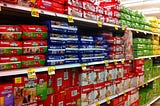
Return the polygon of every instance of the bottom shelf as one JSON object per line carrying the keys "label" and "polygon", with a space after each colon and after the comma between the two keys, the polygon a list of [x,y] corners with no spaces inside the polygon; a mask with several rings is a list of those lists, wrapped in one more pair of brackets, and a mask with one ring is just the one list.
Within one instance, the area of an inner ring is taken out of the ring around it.
{"label": "bottom shelf", "polygon": [[156,96],[158,97],[155,97],[150,101],[146,104],[142,106],[149,106],[154,103],[158,100],[160,99],[160,96]]}

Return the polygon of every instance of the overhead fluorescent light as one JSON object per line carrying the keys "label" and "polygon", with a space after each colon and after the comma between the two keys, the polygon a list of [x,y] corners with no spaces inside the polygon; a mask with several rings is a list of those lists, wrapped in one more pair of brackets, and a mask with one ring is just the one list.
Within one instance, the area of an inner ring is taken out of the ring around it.
{"label": "overhead fluorescent light", "polygon": [[131,0],[133,1],[129,0],[131,1],[126,2],[128,1],[124,2],[122,2],[121,5],[123,5],[127,7],[131,7],[141,5],[145,5],[149,4],[160,3],[160,0],[133,0],[135,1]]}

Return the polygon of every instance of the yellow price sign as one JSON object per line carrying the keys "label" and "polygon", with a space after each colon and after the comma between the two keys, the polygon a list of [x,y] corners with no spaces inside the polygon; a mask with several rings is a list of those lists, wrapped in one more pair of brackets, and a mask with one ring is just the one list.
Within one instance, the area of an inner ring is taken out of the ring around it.
{"label": "yellow price sign", "polygon": [[138,86],[140,86],[141,82],[140,84],[140,80],[138,80]]}
{"label": "yellow price sign", "polygon": [[100,106],[100,102],[96,102],[96,106]]}
{"label": "yellow price sign", "polygon": [[146,86],[148,86],[148,82],[146,82]]}
{"label": "yellow price sign", "polygon": [[98,21],[97,22],[98,27],[102,27],[102,22]]}
{"label": "yellow price sign", "polygon": [[106,67],[109,66],[108,60],[104,60],[105,65]]}
{"label": "yellow price sign", "polygon": [[143,83],[142,88],[144,88],[144,84]]}
{"label": "yellow price sign", "polygon": [[128,28],[126,26],[122,26],[122,30],[126,30]]}
{"label": "yellow price sign", "polygon": [[30,2],[35,3],[36,3],[36,0],[30,0]]}
{"label": "yellow price sign", "polygon": [[124,60],[120,61],[123,63],[121,64],[124,64]]}
{"label": "yellow price sign", "polygon": [[21,84],[22,82],[22,78],[20,77],[16,77],[15,80],[16,85],[17,84]]}
{"label": "yellow price sign", "polygon": [[36,79],[36,77],[37,79],[36,74],[34,69],[29,69],[27,70],[28,74],[28,78],[31,79]]}
{"label": "yellow price sign", "polygon": [[54,75],[55,73],[55,67],[53,66],[49,66],[48,69],[48,75]]}
{"label": "yellow price sign", "polygon": [[115,30],[118,30],[118,25],[114,25]]}
{"label": "yellow price sign", "polygon": [[73,17],[69,15],[67,16],[68,20],[69,23],[74,23]]}
{"label": "yellow price sign", "polygon": [[116,66],[117,62],[116,59],[115,61],[114,59],[113,61]]}
{"label": "yellow price sign", "polygon": [[31,8],[31,16],[34,17],[39,17],[39,13],[38,9],[34,8]]}
{"label": "yellow price sign", "polygon": [[123,92],[124,96],[128,95],[126,93],[126,91]]}
{"label": "yellow price sign", "polygon": [[86,70],[87,69],[85,64],[81,64],[82,70]]}
{"label": "yellow price sign", "polygon": [[133,62],[131,61],[133,60],[129,60],[129,63]]}
{"label": "yellow price sign", "polygon": [[106,100],[107,104],[110,104],[110,98],[108,97],[106,97]]}
{"label": "yellow price sign", "polygon": [[138,29],[134,30],[137,32],[135,33],[139,33]]}

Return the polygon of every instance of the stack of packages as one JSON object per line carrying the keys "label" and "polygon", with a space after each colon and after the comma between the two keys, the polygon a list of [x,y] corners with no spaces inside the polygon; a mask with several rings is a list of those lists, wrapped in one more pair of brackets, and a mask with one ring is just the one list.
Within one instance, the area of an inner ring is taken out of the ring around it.
{"label": "stack of packages", "polygon": [[151,42],[152,42],[151,39],[139,38],[134,38],[133,46],[134,50],[134,57],[136,58],[142,56],[148,56],[153,54],[153,47],[152,49],[153,46]]}
{"label": "stack of packages", "polygon": [[160,47],[159,40],[159,36],[151,36],[153,48],[153,55],[159,55],[160,53]]}
{"label": "stack of packages", "polygon": [[144,70],[145,78],[145,82],[149,80],[154,77],[153,74],[153,72],[156,72],[156,70],[153,70],[153,61],[150,59],[146,59],[144,62]]}
{"label": "stack of packages", "polygon": [[140,101],[139,105],[142,106],[146,105],[146,103],[147,103],[152,100],[153,100],[153,98],[158,96],[160,94],[159,90],[160,92],[160,87],[159,89],[160,83],[160,79],[156,79],[158,80],[154,80],[152,84],[150,84],[144,88],[141,89],[139,93],[140,98],[139,102]]}
{"label": "stack of packages", "polygon": [[44,40],[46,40],[48,35],[47,32],[47,28],[43,26],[25,25],[16,26],[8,25],[7,26],[3,25],[1,26],[0,27],[1,31],[0,33],[2,34],[0,40],[1,38],[0,45],[0,55],[1,68],[0,70],[12,69],[23,68],[43,66],[45,65],[45,54],[47,50],[47,41]]}
{"label": "stack of packages", "polygon": [[150,31],[150,25],[146,20],[144,16],[143,16],[141,12],[131,10],[127,8],[122,6],[120,12],[120,20],[119,24],[122,26],[129,26],[127,27],[143,30]]}
{"label": "stack of packages", "polygon": [[102,33],[102,35],[106,37],[107,42],[110,46],[110,56],[109,56],[111,60],[118,59],[124,59],[125,58],[124,53],[124,38],[122,37],[116,37],[112,35],[114,34],[110,33]]}
{"label": "stack of packages", "polygon": [[79,58],[78,54],[79,50],[79,37],[80,36],[76,35],[77,31],[77,27],[75,26],[69,26],[68,23],[63,22],[51,21],[46,21],[45,23],[49,29],[50,34],[49,32],[48,45],[47,60],[46,65],[56,65],[72,63],[77,63],[79,62]]}
{"label": "stack of packages", "polygon": [[112,100],[111,99],[111,104],[108,106],[138,106],[139,104],[139,93],[138,89],[136,89],[131,91],[127,93],[125,94],[127,95],[120,96]]}

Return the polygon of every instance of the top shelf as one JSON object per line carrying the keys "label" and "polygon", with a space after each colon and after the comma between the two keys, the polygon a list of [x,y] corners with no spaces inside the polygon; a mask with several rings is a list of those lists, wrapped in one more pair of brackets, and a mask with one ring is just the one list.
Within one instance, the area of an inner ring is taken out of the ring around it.
{"label": "top shelf", "polygon": [[[14,15],[16,11],[16,14],[22,14],[27,12],[31,13],[32,8],[28,7],[21,6],[5,3],[0,3],[0,5],[2,9],[0,13],[4,12],[2,11],[4,10],[12,12],[14,12]],[[67,19],[67,17],[68,15],[57,13],[44,10],[40,9],[37,9],[40,15],[40,19],[41,17],[41,15],[47,16],[51,16],[53,18],[57,18],[61,20],[66,19]],[[82,26],[86,26],[93,27],[92,25],[94,24],[94,26],[96,25],[97,27],[97,21],[90,20],[82,18],[76,17],[73,16],[73,20],[77,22],[75,23],[78,23],[78,25],[81,24]],[[142,33],[147,34],[156,35],[160,36],[160,34],[147,31],[140,30],[131,28],[127,28],[127,29],[137,33]],[[122,30],[122,27],[118,25],[115,25],[107,23],[102,23],[103,26],[108,27],[109,27],[115,30],[115,29],[119,28],[118,29]],[[4,13],[7,14],[7,12]]]}

